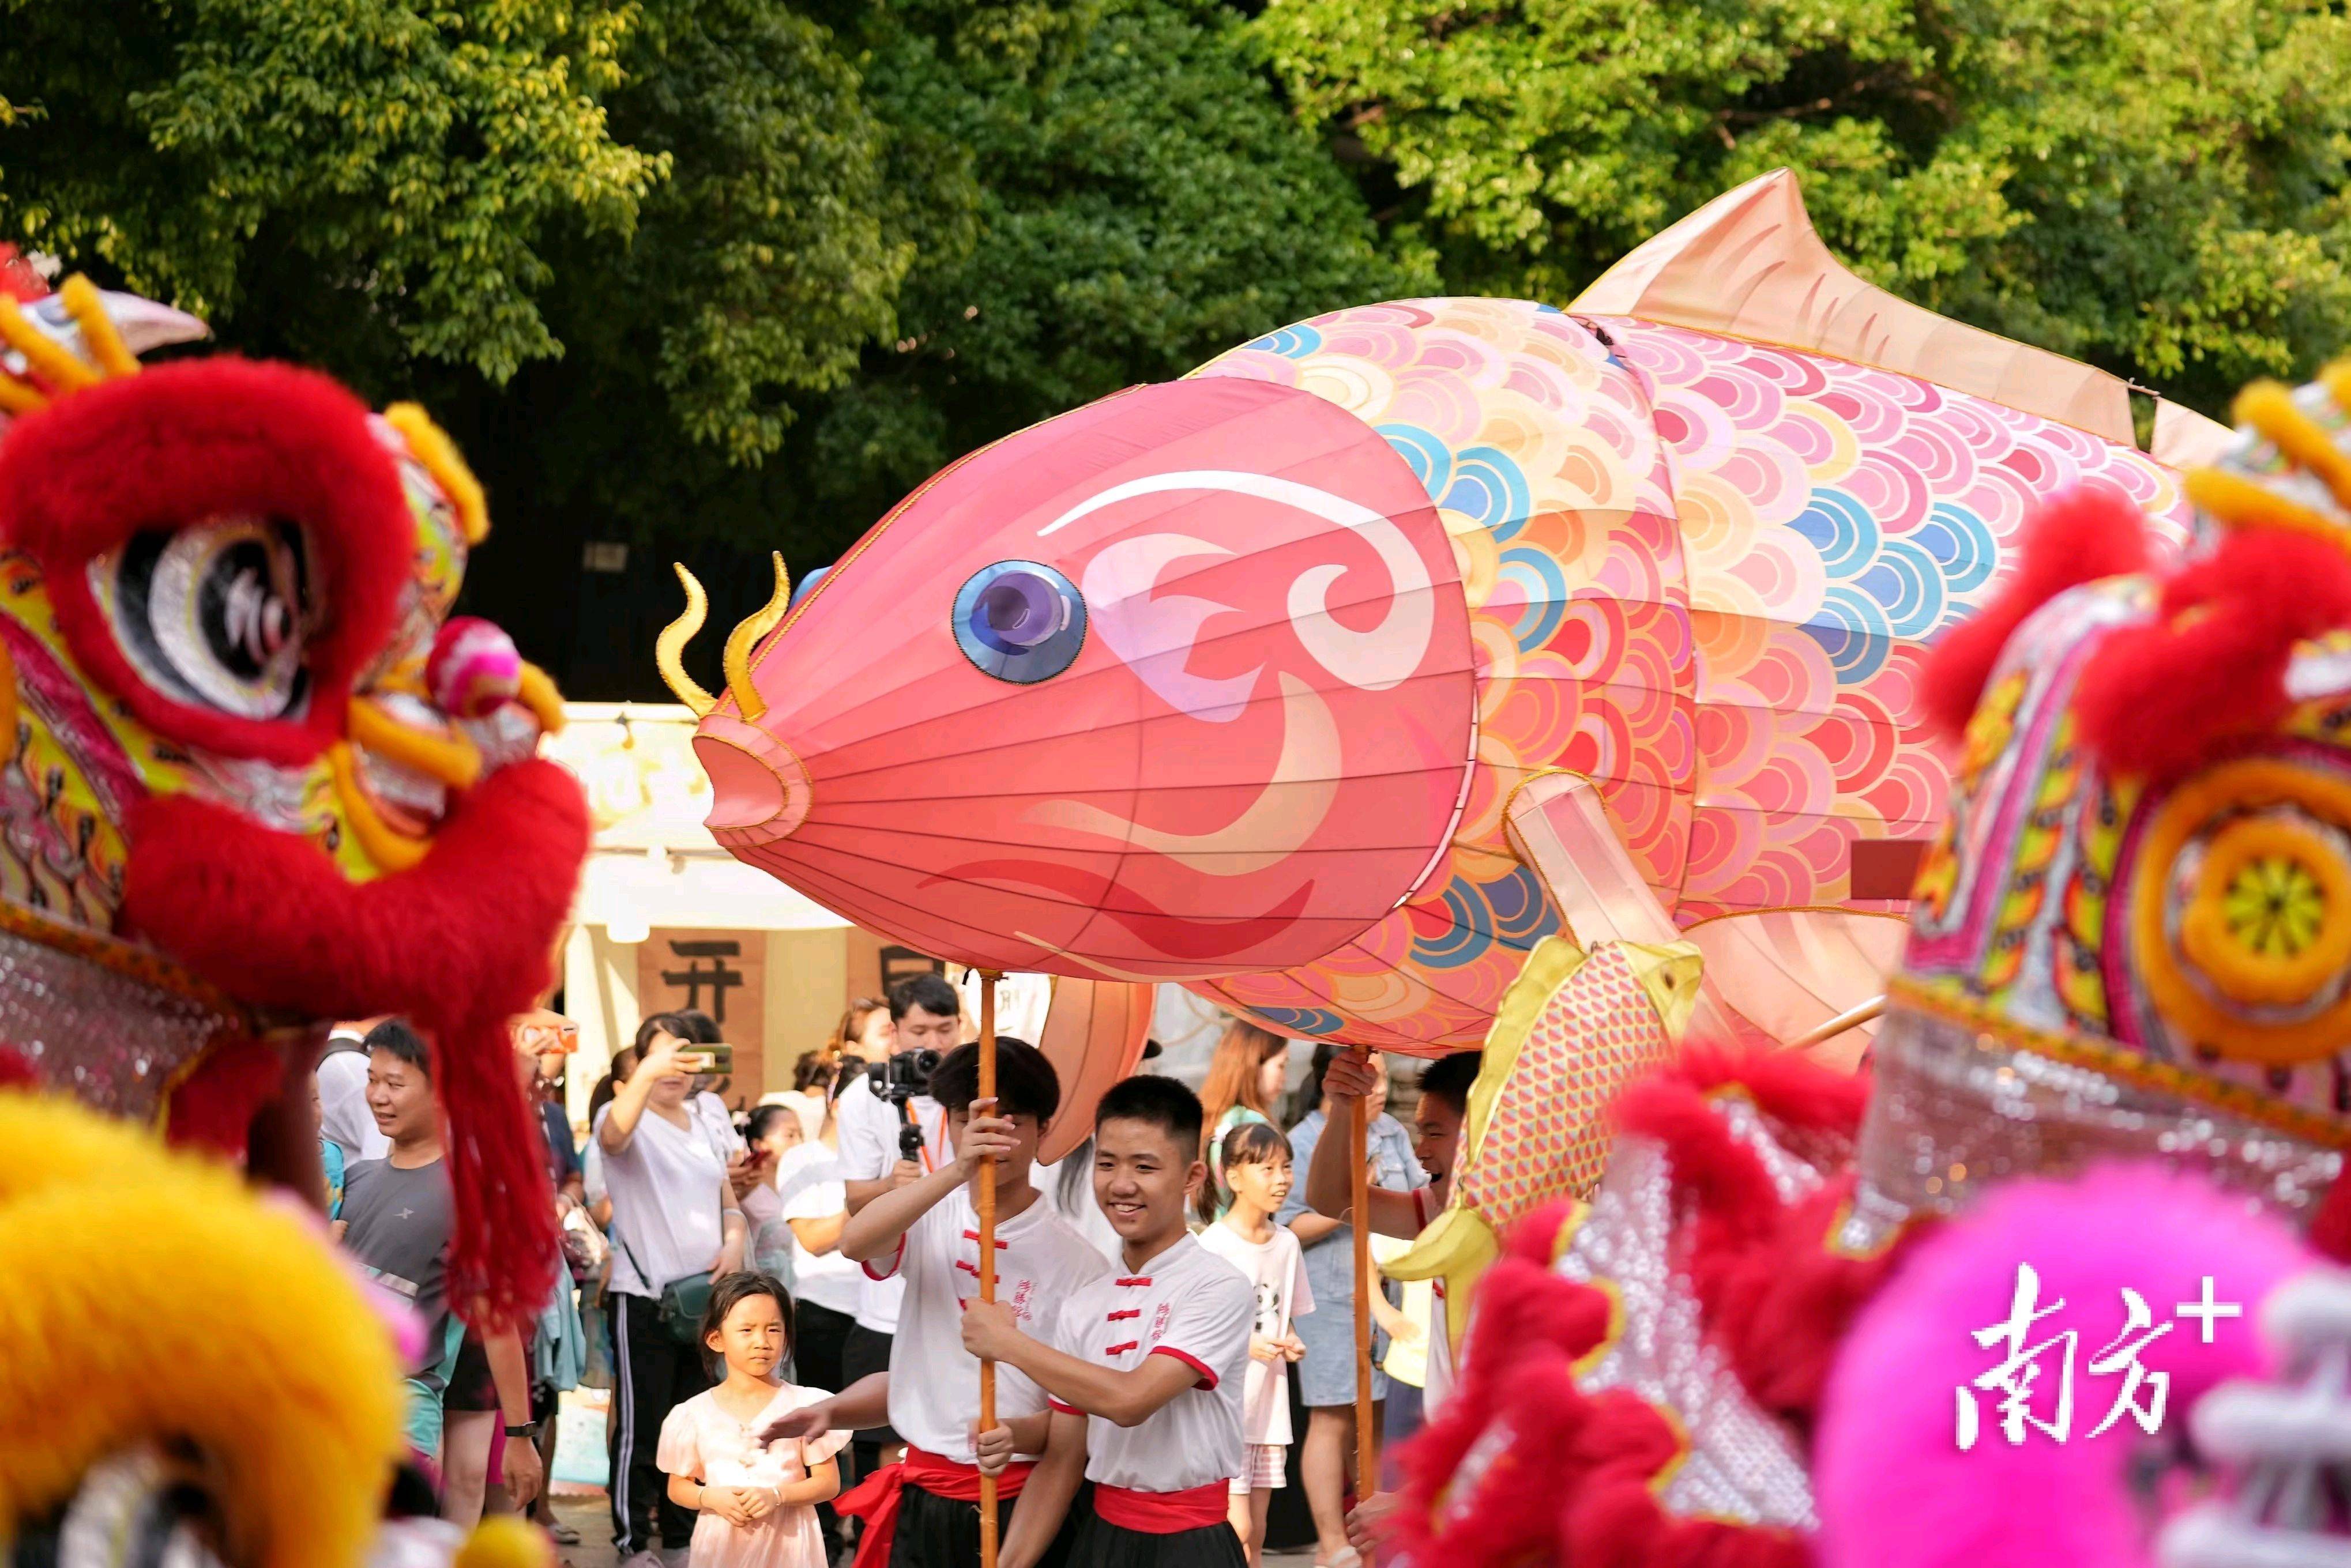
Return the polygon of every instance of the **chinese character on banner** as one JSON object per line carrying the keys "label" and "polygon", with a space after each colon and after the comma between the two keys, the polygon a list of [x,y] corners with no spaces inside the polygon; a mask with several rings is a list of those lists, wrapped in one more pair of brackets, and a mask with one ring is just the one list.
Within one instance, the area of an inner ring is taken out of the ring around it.
{"label": "chinese character on banner", "polygon": [[[2046,1307],[2037,1307],[2040,1282],[2037,1272],[2029,1264],[2020,1262],[2008,1320],[1973,1332],[1977,1343],[1987,1349],[2005,1342],[2001,1362],[1957,1391],[1957,1442],[1961,1452],[1972,1449],[1980,1434],[1980,1415],[1974,1390],[2001,1395],[1998,1412],[2001,1431],[2011,1447],[2022,1444],[2028,1424],[2064,1444],[2071,1433],[2074,1363],[2079,1335],[2070,1329],[2029,1345],[2025,1343],[2035,1324],[2065,1309],[2063,1299]],[[2035,1386],[2042,1379],[2043,1357],[2053,1354],[2057,1366],[2053,1415],[2045,1421],[2031,1414]]]}
{"label": "chinese character on banner", "polygon": [[756,930],[656,929],[636,948],[639,1016],[692,1008],[709,1014],[734,1052],[733,1072],[712,1086],[728,1105],[737,1107],[757,1099],[765,1089],[762,1051],[765,1018],[766,933]]}

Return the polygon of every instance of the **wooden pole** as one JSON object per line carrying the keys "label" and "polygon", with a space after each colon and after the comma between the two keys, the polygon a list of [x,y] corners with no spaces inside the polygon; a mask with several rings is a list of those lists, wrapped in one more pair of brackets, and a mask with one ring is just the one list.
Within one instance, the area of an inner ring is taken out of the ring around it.
{"label": "wooden pole", "polygon": [[[991,1159],[979,1166],[977,1202],[978,1220],[978,1297],[982,1303],[994,1303],[996,1296],[995,1234],[997,1215],[995,1162]],[[996,996],[1000,972],[981,970],[981,992],[977,1062],[978,1096],[987,1100],[996,1095]],[[998,1490],[995,1476],[982,1475],[980,1482],[979,1521],[981,1568],[996,1568],[998,1552]],[[996,1362],[985,1358],[980,1362],[979,1427],[984,1432],[996,1425]]]}
{"label": "wooden pole", "polygon": [[1886,996],[1880,995],[1844,1012],[1788,1044],[1787,1049],[1797,1051],[1811,1049],[1849,1030],[1869,1023],[1882,1015],[1886,1003]]}
{"label": "wooden pole", "polygon": [[1370,1300],[1373,1284],[1370,1252],[1368,1148],[1369,1097],[1355,1097],[1348,1129],[1351,1182],[1351,1210],[1353,1263],[1355,1334],[1357,1356],[1355,1399],[1357,1476],[1356,1493],[1359,1501],[1379,1489],[1372,1393],[1373,1336]]}

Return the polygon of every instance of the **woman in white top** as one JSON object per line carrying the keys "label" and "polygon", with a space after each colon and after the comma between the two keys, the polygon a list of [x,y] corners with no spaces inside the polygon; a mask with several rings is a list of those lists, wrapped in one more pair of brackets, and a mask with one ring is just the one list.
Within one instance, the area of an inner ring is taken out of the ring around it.
{"label": "woman in white top", "polygon": [[615,1542],[625,1568],[660,1568],[655,1547],[686,1548],[695,1525],[695,1516],[671,1501],[656,1459],[658,1435],[671,1409],[712,1384],[698,1343],[665,1330],[658,1316],[664,1289],[683,1280],[742,1269],[747,1229],[726,1171],[738,1141],[714,1096],[695,1095],[695,1068],[681,1054],[719,1041],[716,1024],[701,1012],[654,1014],[639,1028],[639,1065],[595,1123],[595,1140],[611,1207],[611,1272],[607,1298],[614,1323],[616,1407],[611,1446]]}

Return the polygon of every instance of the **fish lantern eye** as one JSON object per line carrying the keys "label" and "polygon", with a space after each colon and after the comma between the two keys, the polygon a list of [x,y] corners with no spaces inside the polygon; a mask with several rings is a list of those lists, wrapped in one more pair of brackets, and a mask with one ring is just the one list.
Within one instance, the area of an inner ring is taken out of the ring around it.
{"label": "fish lantern eye", "polygon": [[1074,586],[1060,572],[1039,563],[1017,560],[996,563],[977,572],[961,587],[955,602],[952,623],[959,647],[974,666],[987,675],[1013,683],[1034,683],[1059,674],[1074,661],[1083,642],[1088,621],[1084,603]]}

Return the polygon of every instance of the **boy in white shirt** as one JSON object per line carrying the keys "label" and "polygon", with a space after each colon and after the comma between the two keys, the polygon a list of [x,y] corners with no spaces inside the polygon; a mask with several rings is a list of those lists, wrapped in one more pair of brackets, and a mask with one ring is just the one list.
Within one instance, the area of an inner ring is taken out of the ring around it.
{"label": "boy in white shirt", "polygon": [[965,1348],[1021,1372],[1044,1388],[1052,1401],[1051,1450],[1082,1437],[1094,1511],[1078,1523],[1070,1560],[1087,1568],[1245,1568],[1240,1542],[1227,1521],[1230,1480],[1245,1472],[1242,1403],[1256,1308],[1250,1281],[1189,1235],[1186,1205],[1207,1174],[1200,1158],[1203,1115],[1196,1096],[1175,1079],[1138,1075],[1111,1087],[1096,1112],[1095,1190],[1102,1208],[1123,1242],[1118,1272],[1074,1292],[1052,1331],[1028,1332],[1006,1304],[971,1303],[961,1318]]}
{"label": "boy in white shirt", "polygon": [[[1061,1218],[1029,1179],[1038,1142],[1060,1106],[1060,1082],[1051,1063],[1025,1041],[998,1038],[996,1100],[977,1099],[977,1048],[969,1044],[947,1053],[932,1074],[933,1095],[947,1106],[952,1163],[870,1200],[850,1218],[841,1235],[840,1251],[862,1263],[870,1280],[904,1280],[887,1387],[889,1424],[908,1444],[904,1460],[841,1503],[875,1522],[894,1505],[894,1541],[883,1548],[872,1523],[858,1558],[868,1568],[967,1568],[979,1561],[979,1478],[973,1444],[978,1407],[979,1365],[963,1347],[959,1322],[978,1302],[978,1220],[969,1188],[985,1161],[995,1161],[997,1302],[1014,1322],[1047,1321],[1075,1292],[1111,1272],[1109,1262]],[[1028,1438],[997,1486],[1004,1565],[1025,1568],[1040,1561],[1057,1536],[1083,1459],[1073,1432],[1059,1458],[1048,1457],[1048,1431],[1045,1392],[1016,1367],[998,1368],[997,1419]]]}

